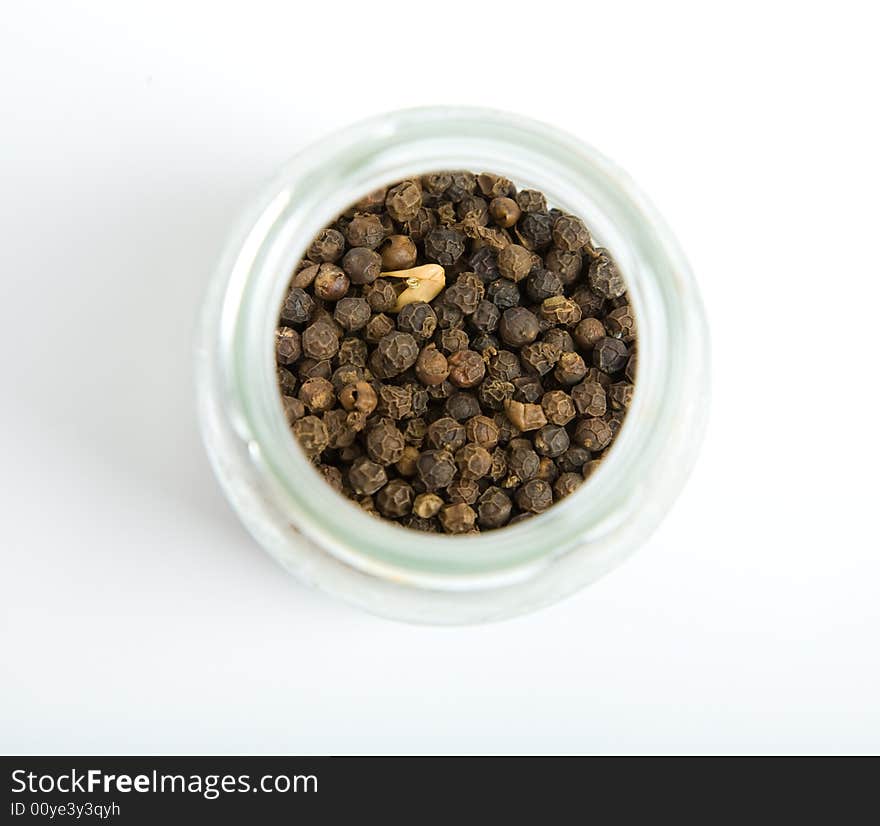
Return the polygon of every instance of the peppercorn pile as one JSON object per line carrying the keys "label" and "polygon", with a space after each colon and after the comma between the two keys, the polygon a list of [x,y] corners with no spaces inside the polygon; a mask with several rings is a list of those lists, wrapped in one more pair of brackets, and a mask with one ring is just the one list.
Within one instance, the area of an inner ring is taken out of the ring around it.
{"label": "peppercorn pile", "polygon": [[575,490],[596,469],[618,433],[632,397],[636,363],[636,329],[624,281],[608,251],[595,246],[582,220],[549,207],[542,192],[517,188],[503,176],[456,171],[431,174],[369,194],[317,235],[293,274],[276,333],[277,375],[285,412],[299,443],[328,483],[372,513],[413,529],[461,534],[499,528],[538,514]]}

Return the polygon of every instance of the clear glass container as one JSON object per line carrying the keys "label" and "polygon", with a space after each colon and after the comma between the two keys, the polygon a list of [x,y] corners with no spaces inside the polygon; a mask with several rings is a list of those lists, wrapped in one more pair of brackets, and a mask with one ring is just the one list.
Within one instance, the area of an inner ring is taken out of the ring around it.
{"label": "clear glass container", "polygon": [[[299,579],[376,614],[413,622],[447,624],[490,621],[533,610],[573,593],[621,563],[654,529],[685,483],[701,441],[708,407],[709,347],[703,308],[688,264],[664,222],[626,174],[592,148],[555,128],[510,114],[478,109],[439,107],[394,112],[352,126],[299,153],[268,186],[238,223],[206,296],[197,349],[197,384],[202,432],[215,472],[230,502],[257,541]],[[546,192],[550,204],[584,218],[598,243],[610,249],[627,281],[639,328],[638,367],[634,400],[617,440],[597,472],[573,494],[543,514],[507,528],[467,537],[419,533],[373,518],[335,492],[311,466],[293,439],[282,411],[274,366],[274,328],[291,272],[315,234],[363,195],[397,180],[441,169],[492,171]]]}

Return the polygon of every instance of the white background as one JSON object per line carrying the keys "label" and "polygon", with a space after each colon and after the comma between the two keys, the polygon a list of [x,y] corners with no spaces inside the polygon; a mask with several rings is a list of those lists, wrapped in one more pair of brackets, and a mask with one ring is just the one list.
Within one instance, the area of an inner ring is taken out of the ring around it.
{"label": "white background", "polygon": [[[0,749],[6,752],[132,753],[609,752],[880,752],[880,563],[876,533],[880,180],[876,26],[867,3],[406,3],[154,3],[13,3],[0,16],[0,656]],[[632,560],[592,588],[535,615],[488,626],[453,629],[412,627],[372,618],[297,585],[248,538],[218,492],[200,446],[193,408],[190,348],[197,307],[228,228],[250,193],[298,148],[336,128],[385,109],[429,103],[474,103],[521,111],[574,132],[619,162],[652,197],[677,234],[701,282],[714,343],[714,402],[705,449],[685,493],[660,530]]]}

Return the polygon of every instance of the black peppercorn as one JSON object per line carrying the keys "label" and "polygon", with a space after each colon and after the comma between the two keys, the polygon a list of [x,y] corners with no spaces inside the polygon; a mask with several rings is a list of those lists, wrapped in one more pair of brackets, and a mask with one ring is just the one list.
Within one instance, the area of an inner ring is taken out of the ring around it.
{"label": "black peppercorn", "polygon": [[499,379],[490,378],[481,383],[478,389],[478,397],[480,402],[486,409],[495,411],[503,409],[506,402],[512,399],[514,391],[514,385],[510,382]]}
{"label": "black peppercorn", "polygon": [[432,345],[423,349],[418,356],[415,366],[416,375],[421,382],[426,385],[438,385],[446,379],[449,373],[447,358]]}
{"label": "black peppercorn", "polygon": [[483,380],[485,373],[485,364],[481,355],[471,350],[459,350],[449,356],[448,360],[449,372],[449,381],[454,385],[461,388],[473,388]]}
{"label": "black peppercorn", "polygon": [[499,528],[506,524],[510,517],[512,506],[510,498],[498,486],[493,486],[486,489],[480,497],[478,507],[478,520],[480,525],[485,528]]}
{"label": "black peppercorn", "polygon": [[302,355],[300,336],[296,330],[288,327],[280,327],[276,330],[275,339],[276,359],[281,364],[290,364],[297,361]]}
{"label": "black peppercorn", "polygon": [[389,214],[395,221],[404,222],[414,218],[422,204],[422,195],[420,187],[414,181],[406,181],[388,190],[385,203]]}
{"label": "black peppercorn", "polygon": [[592,244],[590,234],[583,222],[578,218],[568,215],[562,215],[553,223],[552,232],[552,239],[556,248],[562,251],[573,253],[579,252],[585,248],[591,248]]}
{"label": "black peppercorn", "polygon": [[534,342],[540,331],[540,327],[537,317],[530,311],[523,307],[512,307],[503,312],[499,326],[499,333],[501,338],[507,345],[518,348]]}
{"label": "black peppercorn", "polygon": [[443,449],[425,450],[417,461],[417,473],[426,490],[430,491],[446,488],[456,475],[457,469],[452,454],[448,451]]}
{"label": "black peppercorn", "polygon": [[341,232],[328,228],[321,231],[312,242],[307,251],[307,257],[312,261],[322,263],[334,263],[341,257],[345,247],[345,240]]}
{"label": "black peppercorn", "polygon": [[450,417],[443,417],[428,425],[426,437],[428,444],[435,449],[446,449],[453,453],[463,446],[466,441],[466,428],[458,421]]}
{"label": "black peppercorn", "polygon": [[556,499],[561,499],[571,494],[582,484],[583,480],[582,476],[578,473],[574,472],[565,472],[559,476],[553,485],[553,492]]}
{"label": "black peppercorn", "polygon": [[540,250],[549,246],[552,241],[552,232],[553,220],[548,212],[536,211],[530,211],[523,214],[516,225],[515,231],[523,246],[530,250]]}
{"label": "black peppercorn", "polygon": [[456,230],[444,227],[439,227],[430,231],[425,238],[424,245],[425,256],[428,261],[435,262],[445,267],[454,266],[465,252],[465,236]]}
{"label": "black peppercorn", "polygon": [[347,243],[352,247],[365,247],[371,250],[376,249],[383,240],[386,234],[385,228],[381,220],[377,215],[369,214],[361,214],[355,216],[345,229]]}
{"label": "black peppercorn", "polygon": [[350,279],[351,283],[358,285],[372,284],[380,275],[382,267],[382,259],[378,253],[371,249],[364,247],[355,247],[347,252],[343,258],[341,264],[342,268]]}
{"label": "black peppercorn", "polygon": [[392,271],[408,269],[416,265],[418,251],[411,237],[404,235],[392,235],[385,239],[379,249],[383,268]]}
{"label": "black peppercorn", "polygon": [[346,297],[337,302],[334,311],[334,319],[346,330],[350,332],[357,331],[364,327],[371,317],[371,309],[367,301],[362,298]]}
{"label": "black peppercorn", "polygon": [[414,365],[419,353],[418,345],[411,334],[394,330],[384,335],[377,345],[377,352],[381,361],[383,369],[387,377],[392,377],[401,373]]}
{"label": "black peppercorn", "polygon": [[552,503],[552,490],[548,482],[538,479],[534,479],[527,482],[516,491],[516,503],[522,510],[537,513],[544,512]]}
{"label": "black peppercorn", "polygon": [[518,305],[521,300],[520,292],[515,283],[510,281],[505,278],[499,278],[488,285],[487,292],[488,299],[498,307],[502,311]]}
{"label": "black peppercorn", "polygon": [[499,308],[494,304],[485,299],[480,301],[476,308],[469,319],[469,323],[472,328],[479,333],[491,333],[497,329],[500,319],[501,314]]}
{"label": "black peppercorn", "polygon": [[420,340],[427,340],[433,335],[437,325],[437,316],[432,307],[426,302],[416,301],[406,305],[399,311],[397,324],[399,329],[410,334]]}
{"label": "black peppercorn", "polygon": [[468,505],[464,503],[459,503],[446,506],[441,510],[439,518],[444,531],[453,534],[458,534],[471,532],[474,528],[476,517],[475,511]]}
{"label": "black peppercorn", "polygon": [[288,293],[282,306],[280,314],[281,321],[287,324],[303,324],[309,321],[314,310],[315,304],[313,299],[302,288],[292,288]]}
{"label": "black peppercorn", "polygon": [[547,419],[551,423],[558,426],[564,426],[574,419],[577,411],[574,402],[571,397],[561,390],[553,390],[544,394],[541,399],[541,405]]}
{"label": "black peppercorn", "polygon": [[586,373],[587,368],[582,357],[578,353],[570,352],[561,354],[554,371],[554,376],[562,385],[574,385],[583,379]]}
{"label": "black peppercorn", "polygon": [[527,276],[532,268],[534,261],[534,255],[524,247],[516,244],[511,244],[499,252],[497,258],[499,271],[502,276],[514,282],[519,282]]}
{"label": "black peppercorn", "polygon": [[532,189],[523,189],[518,192],[515,197],[516,202],[522,212],[539,211],[545,211],[547,207],[545,196],[539,191]]}
{"label": "black peppercorn", "polygon": [[464,421],[480,413],[480,404],[472,394],[464,392],[455,392],[450,394],[444,406],[444,412],[449,416],[459,421]]}
{"label": "black peppercorn", "polygon": [[535,449],[540,455],[552,458],[555,458],[561,455],[568,449],[570,442],[568,434],[564,427],[552,424],[547,424],[538,430],[534,438]]}
{"label": "black peppercorn", "polygon": [[593,362],[596,367],[603,372],[610,375],[623,370],[626,366],[629,354],[627,347],[622,340],[606,337],[596,343],[593,350]]}
{"label": "black peppercorn", "polygon": [[349,482],[354,492],[360,495],[373,495],[387,483],[387,475],[384,467],[374,461],[362,456],[353,461],[349,470]]}
{"label": "black peppercorn", "polygon": [[325,425],[321,419],[313,415],[307,415],[296,420],[292,425],[292,430],[306,454],[312,457],[319,454],[329,445],[329,437]]}
{"label": "black peppercorn", "polygon": [[326,323],[321,321],[313,324],[306,328],[302,335],[301,340],[303,352],[307,357],[319,360],[332,358],[337,354],[339,347],[339,341],[332,327]]}
{"label": "black peppercorn", "polygon": [[595,259],[591,262],[588,273],[588,278],[591,289],[597,294],[607,299],[616,298],[623,295],[626,291],[626,285],[615,264],[606,253]]}

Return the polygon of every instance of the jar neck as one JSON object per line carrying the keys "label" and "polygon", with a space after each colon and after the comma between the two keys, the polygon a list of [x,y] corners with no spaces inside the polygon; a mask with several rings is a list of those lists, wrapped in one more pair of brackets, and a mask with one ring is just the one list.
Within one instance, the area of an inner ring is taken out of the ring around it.
{"label": "jar neck", "polygon": [[[622,172],[593,150],[555,129],[513,116],[479,109],[413,109],[364,122],[300,154],[277,177],[250,218],[231,260],[220,316],[217,373],[232,420],[278,524],[292,524],[313,542],[356,570],[418,586],[449,590],[497,585],[525,579],[565,554],[593,552],[597,558],[613,546],[622,554],[654,526],[644,508],[661,513],[683,483],[702,430],[703,408],[687,395],[706,383],[703,315],[687,264],[659,217]],[[416,533],[370,517],[323,482],[296,445],[282,411],[274,371],[273,334],[289,275],[316,233],[361,196],[391,182],[438,169],[490,170],[513,179],[518,186],[541,188],[552,205],[582,217],[598,242],[610,250],[626,278],[639,326],[639,367],[634,398],[624,426],[598,471],[574,493],[543,514],[511,527],[481,535],[461,537]],[[682,438],[682,416],[690,433]]]}

